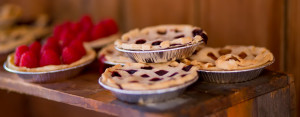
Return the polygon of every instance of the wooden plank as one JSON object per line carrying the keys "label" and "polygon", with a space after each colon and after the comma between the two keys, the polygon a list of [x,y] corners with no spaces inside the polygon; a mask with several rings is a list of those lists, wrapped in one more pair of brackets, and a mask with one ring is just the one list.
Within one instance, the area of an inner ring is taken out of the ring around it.
{"label": "wooden plank", "polygon": [[203,116],[211,113],[216,112],[234,105],[280,88],[287,86],[289,79],[286,74],[276,72],[272,72],[267,70],[263,72],[262,76],[254,80],[247,82],[235,84],[220,84],[200,82],[200,81],[189,87],[184,94],[172,100],[163,103],[142,105],[130,104],[117,100],[110,92],[102,88],[97,82],[99,75],[94,67],[88,67],[84,72],[73,79],[55,83],[43,84],[39,84],[23,82],[16,74],[9,73],[3,70],[3,68],[0,69],[0,88],[36,96],[39,97],[80,107],[117,116],[148,116],[152,115],[161,116],[161,115],[168,116]]}
{"label": "wooden plank", "polygon": [[[299,94],[300,92],[300,79],[298,79],[296,78],[300,77],[300,53],[299,54],[300,48],[300,32],[299,34],[300,26],[300,1],[298,0],[288,0],[287,11],[288,9],[287,20],[287,37],[286,54],[287,52],[286,59],[286,70],[294,75],[296,79],[295,79],[296,94]],[[298,95],[297,100],[297,106],[300,107],[300,99]],[[295,111],[298,112],[298,116],[300,115],[299,110],[300,112],[300,108],[299,108]]]}
{"label": "wooden plank", "polygon": [[142,28],[142,27],[155,25],[162,24],[184,24],[182,23],[194,24],[194,16],[195,12],[194,5],[194,1],[192,0],[175,0],[171,1],[167,0],[128,0],[126,1],[121,1],[124,3],[121,3],[123,8],[124,9],[120,12],[125,16],[123,16],[125,31],[127,31],[134,28]]}
{"label": "wooden plank", "polygon": [[244,101],[244,102],[237,104],[233,106],[207,116],[212,117],[287,117],[291,116],[290,109],[290,90],[291,86],[287,86],[285,87],[271,92],[252,99]]}
{"label": "wooden plank", "polygon": [[270,67],[273,69],[279,70],[279,69],[283,70],[283,54],[284,20],[284,0],[276,0],[278,1],[270,0],[229,0],[225,1],[215,0],[202,0],[197,4],[199,19],[197,24],[207,31],[209,39],[208,44],[210,46],[214,46],[237,45],[249,45],[262,46],[266,47],[271,50],[275,57],[277,61]]}

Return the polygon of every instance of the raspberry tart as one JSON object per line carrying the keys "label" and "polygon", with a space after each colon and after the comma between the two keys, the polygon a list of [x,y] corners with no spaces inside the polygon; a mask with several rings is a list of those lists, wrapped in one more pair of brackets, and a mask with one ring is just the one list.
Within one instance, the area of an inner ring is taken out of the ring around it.
{"label": "raspberry tart", "polygon": [[115,41],[115,45],[117,50],[124,52],[132,59],[137,62],[148,63],[158,63],[165,62],[178,59],[186,58],[190,56],[196,49],[199,45],[203,43],[207,43],[207,33],[200,28],[189,25],[158,25],[160,26],[147,27],[141,30],[136,29],[128,32],[128,33],[123,34],[121,39]]}
{"label": "raspberry tart", "polygon": [[193,80],[197,78],[197,71],[196,73],[197,68],[192,66],[193,65],[187,65],[182,63],[178,63],[176,61],[160,64],[153,64],[132,63],[128,63],[123,66],[119,65],[114,66],[105,70],[101,77],[102,77],[101,81],[102,83],[111,87],[118,88],[124,90],[151,90],[168,88],[180,85],[182,85]]}
{"label": "raspberry tart", "polygon": [[119,38],[119,33],[118,27],[116,23],[113,19],[104,19],[100,21],[96,24],[94,24],[90,16],[86,15],[76,22],[70,22],[68,21],[58,25],[54,28],[54,31],[53,36],[54,36],[59,39],[61,44],[65,45],[76,39],[84,42],[89,46],[93,48],[99,48],[112,42],[116,39]]}
{"label": "raspberry tart", "polygon": [[[16,73],[21,77],[30,78],[30,79],[26,81],[34,82],[42,82],[55,81],[59,79],[65,79],[75,75],[81,70],[84,66],[92,62],[96,56],[96,52],[91,48],[83,44],[83,42],[76,40],[65,46],[60,45],[58,40],[51,36],[42,46],[39,42],[35,42],[28,46],[24,45],[20,46],[16,49],[15,53],[10,54],[7,59],[6,65],[3,66],[9,71]],[[70,75],[66,75],[67,72]],[[77,70],[78,67],[80,70]],[[56,75],[58,74],[63,76]]]}

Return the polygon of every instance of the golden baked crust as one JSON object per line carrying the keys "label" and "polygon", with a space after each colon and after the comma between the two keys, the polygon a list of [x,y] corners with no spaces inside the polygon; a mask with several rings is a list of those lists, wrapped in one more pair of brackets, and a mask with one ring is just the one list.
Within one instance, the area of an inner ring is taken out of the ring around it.
{"label": "golden baked crust", "polygon": [[48,16],[43,14],[38,16],[34,23],[35,24],[29,25],[16,24],[16,22],[21,14],[22,10],[19,6],[11,5],[7,4],[0,8],[0,54],[8,53],[12,51],[18,46],[28,44],[35,40],[36,39],[45,36],[50,33],[50,29],[47,25],[49,19]]}
{"label": "golden baked crust", "polygon": [[11,51],[15,49],[17,46],[22,45],[28,44],[36,39],[45,35],[49,33],[50,31],[50,29],[45,27],[20,26],[16,26],[8,29],[2,30],[0,30],[0,53],[6,53]]}
{"label": "golden baked crust", "polygon": [[194,79],[197,78],[197,68],[190,65],[189,66],[185,64],[173,61],[171,62],[160,64],[154,64],[130,63],[126,64],[123,66],[119,65],[119,64],[110,68],[106,69],[102,76],[101,82],[111,87],[128,90],[148,90],[168,88],[171,87],[181,85]]}
{"label": "golden baked crust", "polygon": [[137,29],[132,30],[122,35],[121,39],[115,41],[115,46],[122,49],[133,50],[158,50],[162,49],[179,47],[184,46],[189,44],[193,44],[201,42],[201,41],[206,42],[207,38],[207,33],[200,28],[189,25],[159,25],[157,26],[147,27],[141,30]]}
{"label": "golden baked crust", "polygon": [[104,59],[109,62],[119,64],[131,63],[135,62],[128,57],[127,56],[125,53],[118,51],[114,48],[114,44],[111,44],[105,47],[100,51],[99,50],[98,57],[98,58],[102,56],[104,56]]}
{"label": "golden baked crust", "polygon": [[85,45],[86,53],[86,55],[84,56],[79,60],[70,64],[66,65],[67,64],[57,65],[49,65],[41,67],[33,68],[19,67],[14,64],[14,55],[15,53],[10,54],[7,59],[7,62],[8,68],[19,71],[26,72],[46,72],[51,71],[60,70],[73,67],[76,66],[86,63],[90,61],[93,61],[96,56],[96,52],[91,48]]}
{"label": "golden baked crust", "polygon": [[201,49],[196,53],[189,58],[187,59],[182,60],[184,63],[193,65],[198,66],[199,69],[204,70],[238,70],[254,68],[265,64],[269,62],[273,61],[274,57],[272,53],[268,50],[267,49],[262,47],[248,46],[226,46],[222,48],[217,48],[205,47]]}
{"label": "golden baked crust", "polygon": [[9,27],[14,24],[14,23],[21,15],[22,11],[20,7],[15,5],[9,4],[7,4],[0,7],[0,29],[4,29],[8,27]]}

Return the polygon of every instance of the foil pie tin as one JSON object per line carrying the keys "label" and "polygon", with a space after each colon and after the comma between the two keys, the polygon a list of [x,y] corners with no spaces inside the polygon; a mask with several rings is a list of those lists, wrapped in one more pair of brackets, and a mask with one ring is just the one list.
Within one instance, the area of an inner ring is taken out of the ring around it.
{"label": "foil pie tin", "polygon": [[236,83],[248,81],[254,79],[258,77],[265,67],[266,67],[272,64],[275,60],[273,58],[273,61],[268,62],[261,66],[254,68],[242,70],[223,71],[216,71],[202,70],[198,70],[198,72],[199,78],[200,78],[207,82],[218,83]]}
{"label": "foil pie tin", "polygon": [[143,63],[158,63],[167,62],[173,60],[179,59],[186,58],[192,55],[195,50],[196,50],[198,46],[202,44],[203,43],[202,41],[200,42],[195,44],[179,47],[167,49],[159,50],[147,50],[143,51],[129,50],[121,49],[117,47],[115,47],[117,50],[123,52],[127,54],[129,58],[131,58],[133,61]]}
{"label": "foil pie tin", "polygon": [[45,72],[27,72],[19,71],[11,69],[8,67],[6,61],[3,66],[4,68],[4,69],[8,71],[16,74],[25,81],[27,82],[44,83],[54,82],[64,80],[75,76],[83,70],[85,66],[86,66],[92,62],[93,61],[89,61],[83,64],[80,64],[80,65],[64,69],[51,71]]}
{"label": "foil pie tin", "polygon": [[98,81],[100,85],[106,89],[111,91],[119,100],[131,103],[137,103],[142,104],[149,103],[153,103],[165,101],[176,97],[184,92],[184,91],[188,86],[192,84],[198,80],[198,76],[197,75],[194,79],[182,85],[180,85],[168,88],[155,90],[145,90],[141,91],[133,90],[124,90],[116,88],[111,87],[101,82],[102,77],[100,77]]}
{"label": "foil pie tin", "polygon": [[125,63],[120,63],[108,61],[103,61],[104,64],[105,62],[105,64],[113,66],[118,64],[123,65],[125,65]]}

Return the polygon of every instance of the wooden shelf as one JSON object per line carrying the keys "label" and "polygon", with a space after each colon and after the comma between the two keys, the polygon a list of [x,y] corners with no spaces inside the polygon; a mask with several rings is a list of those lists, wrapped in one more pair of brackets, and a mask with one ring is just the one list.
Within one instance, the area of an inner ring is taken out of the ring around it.
{"label": "wooden shelf", "polygon": [[[111,92],[101,87],[97,82],[100,75],[98,74],[97,69],[90,67],[75,78],[55,83],[39,84],[24,82],[15,74],[7,72],[2,68],[0,70],[0,88],[25,94],[39,97],[76,106],[100,112],[118,116],[151,116],[155,115],[160,116],[182,116],[186,115],[193,116],[199,116],[219,114],[230,114],[229,108],[230,108],[248,101],[255,100],[266,95],[271,99],[261,98],[270,100],[263,103],[266,104],[278,104],[275,109],[282,109],[276,113],[275,111],[269,114],[277,114],[287,116],[283,111],[287,109],[289,115],[292,107],[290,102],[294,95],[290,90],[293,85],[293,80],[287,74],[265,70],[260,77],[254,80],[242,83],[232,84],[221,84],[207,83],[199,81],[191,86],[179,97],[162,103],[141,105],[127,103],[117,100]],[[259,114],[261,109],[262,108],[258,108],[255,110],[251,110]],[[276,97],[278,95],[280,98],[272,101],[272,95]],[[263,105],[256,100],[256,107],[263,107],[258,105]],[[269,94],[277,91],[281,92],[276,94]],[[263,112],[267,114],[269,112]]]}

